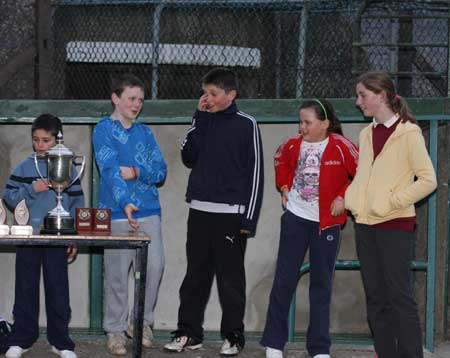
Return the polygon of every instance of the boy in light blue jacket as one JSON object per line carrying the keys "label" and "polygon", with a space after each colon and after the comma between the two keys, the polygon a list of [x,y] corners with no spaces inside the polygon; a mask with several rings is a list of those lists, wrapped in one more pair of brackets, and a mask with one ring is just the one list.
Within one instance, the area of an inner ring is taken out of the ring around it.
{"label": "boy in light blue jacket", "polygon": [[[162,182],[166,175],[166,164],[152,131],[148,126],[138,122],[136,119],[142,109],[144,98],[144,85],[139,79],[131,75],[125,75],[113,81],[111,98],[114,108],[113,114],[101,119],[95,128],[93,138],[94,151],[100,174],[99,208],[111,208],[111,227],[113,234],[139,228],[153,239],[149,247],[147,273],[143,336],[142,343],[144,347],[151,347],[153,338],[152,329],[154,322],[154,308],[164,265],[164,255],[161,231],[161,209],[156,185]],[[128,321],[128,275],[135,258],[135,249],[104,249],[105,276],[104,281],[105,293],[104,328],[108,336],[107,346],[111,354],[126,355],[126,340],[124,332],[133,333]]]}

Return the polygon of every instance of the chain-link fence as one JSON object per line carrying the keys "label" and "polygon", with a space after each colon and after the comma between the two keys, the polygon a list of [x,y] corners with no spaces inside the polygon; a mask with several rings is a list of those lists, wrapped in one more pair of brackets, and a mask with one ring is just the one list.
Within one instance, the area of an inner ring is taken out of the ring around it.
{"label": "chain-link fence", "polygon": [[231,0],[227,1],[195,0],[176,1],[58,0],[52,2],[52,92],[48,95],[53,98],[104,99],[109,97],[110,77],[117,73],[132,72],[145,80],[147,97],[164,99],[197,98],[200,92],[199,80],[212,67],[223,66],[235,70],[240,77],[240,98],[350,97],[354,95],[354,79],[357,74],[368,69],[385,69],[394,75],[402,95],[422,97],[447,95],[449,18],[449,1],[307,1]]}

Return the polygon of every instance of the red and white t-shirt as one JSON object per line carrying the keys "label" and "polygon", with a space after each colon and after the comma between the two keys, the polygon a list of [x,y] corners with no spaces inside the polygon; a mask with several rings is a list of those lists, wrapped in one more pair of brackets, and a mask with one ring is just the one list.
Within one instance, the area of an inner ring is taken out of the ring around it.
{"label": "red and white t-shirt", "polygon": [[319,183],[321,159],[324,151],[329,141],[328,137],[320,142],[313,142],[302,141],[295,174],[291,188],[288,195],[287,210],[298,216],[311,221],[319,222]]}

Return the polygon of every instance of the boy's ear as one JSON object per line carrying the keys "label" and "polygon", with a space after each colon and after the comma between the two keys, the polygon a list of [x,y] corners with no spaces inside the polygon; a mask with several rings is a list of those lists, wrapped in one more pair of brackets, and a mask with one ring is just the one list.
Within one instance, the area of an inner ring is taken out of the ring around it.
{"label": "boy's ear", "polygon": [[111,98],[112,103],[113,103],[115,106],[120,98],[119,97],[119,95],[118,97],[116,93],[112,93]]}
{"label": "boy's ear", "polygon": [[230,99],[230,100],[234,101],[237,96],[237,91],[235,90],[230,90],[228,93],[228,95]]}

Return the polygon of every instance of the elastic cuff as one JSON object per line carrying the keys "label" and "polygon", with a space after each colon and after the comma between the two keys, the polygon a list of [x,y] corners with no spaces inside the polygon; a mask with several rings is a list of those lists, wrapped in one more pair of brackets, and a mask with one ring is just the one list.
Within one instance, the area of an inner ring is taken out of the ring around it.
{"label": "elastic cuff", "polygon": [[131,167],[133,168],[135,179],[138,179],[139,177],[139,168],[140,167],[136,166]]}

